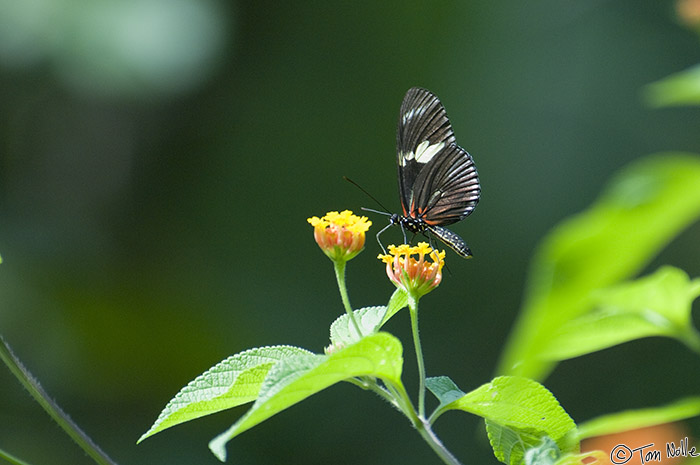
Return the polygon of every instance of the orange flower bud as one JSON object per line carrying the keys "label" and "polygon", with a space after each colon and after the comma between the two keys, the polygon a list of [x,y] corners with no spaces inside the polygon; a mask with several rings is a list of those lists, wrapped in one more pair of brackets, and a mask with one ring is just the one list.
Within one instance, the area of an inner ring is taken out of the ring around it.
{"label": "orange flower bud", "polygon": [[[397,246],[389,245],[389,254],[377,256],[386,264],[386,271],[389,278],[397,287],[417,297],[427,294],[439,285],[442,279],[442,270],[444,263],[445,251],[433,250],[426,242],[421,242],[415,247],[405,244]],[[431,261],[426,261],[426,256],[430,257]]]}
{"label": "orange flower bud", "polygon": [[339,213],[335,211],[328,212],[323,218],[313,217],[306,219],[314,228],[314,237],[317,243],[325,254],[334,261],[348,261],[358,254],[363,249],[365,242],[365,233],[372,224],[366,217],[358,217],[348,210]]}

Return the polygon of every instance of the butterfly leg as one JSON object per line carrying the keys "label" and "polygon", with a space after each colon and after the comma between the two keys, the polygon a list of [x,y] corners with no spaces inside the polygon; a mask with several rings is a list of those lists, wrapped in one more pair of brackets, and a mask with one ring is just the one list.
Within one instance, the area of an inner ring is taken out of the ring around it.
{"label": "butterfly leg", "polygon": [[393,225],[390,223],[382,229],[376,234],[376,238],[378,243],[384,254],[386,254],[387,253],[380,239],[380,235],[386,230]]}
{"label": "butterfly leg", "polygon": [[430,247],[434,250],[436,250],[432,235],[428,235],[426,234],[425,236],[426,238],[427,236]]}

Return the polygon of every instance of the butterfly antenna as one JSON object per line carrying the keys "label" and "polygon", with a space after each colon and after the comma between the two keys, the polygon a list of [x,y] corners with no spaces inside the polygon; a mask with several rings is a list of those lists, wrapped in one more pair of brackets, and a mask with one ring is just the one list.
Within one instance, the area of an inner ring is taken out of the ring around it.
{"label": "butterfly antenna", "polygon": [[363,192],[369,197],[377,203],[380,207],[384,209],[383,212],[370,209],[363,207],[362,210],[374,212],[375,213],[386,214],[390,215],[388,209],[372,195],[366,190],[357,183],[349,178],[345,176],[343,176],[344,179],[354,185]]}
{"label": "butterfly antenna", "polygon": [[376,210],[364,207],[361,207],[361,210],[379,214],[387,216],[391,216],[393,215],[387,212]]}

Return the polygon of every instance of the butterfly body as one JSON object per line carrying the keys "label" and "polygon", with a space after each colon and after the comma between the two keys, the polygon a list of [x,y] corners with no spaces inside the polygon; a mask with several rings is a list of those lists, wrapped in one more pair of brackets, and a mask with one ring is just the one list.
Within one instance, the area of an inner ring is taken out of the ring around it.
{"label": "butterfly body", "polygon": [[449,246],[462,257],[469,258],[472,253],[459,235],[443,227],[460,221],[471,213],[479,201],[481,190],[477,172],[471,155],[457,144],[445,109],[437,97],[429,91],[421,88],[410,88],[405,97],[400,110],[397,134],[397,162],[400,199],[403,213],[390,215],[389,225],[398,225],[414,234],[433,235]]}

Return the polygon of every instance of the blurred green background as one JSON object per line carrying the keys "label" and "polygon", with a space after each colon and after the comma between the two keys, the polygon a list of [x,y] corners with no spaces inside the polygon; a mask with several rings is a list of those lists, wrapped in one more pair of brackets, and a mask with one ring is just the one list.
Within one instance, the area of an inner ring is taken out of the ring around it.
{"label": "blurred green background", "polygon": [[[518,311],[529,258],[542,235],[563,218],[586,207],[617,168],[648,153],[666,150],[700,151],[698,108],[651,109],[643,103],[643,86],[699,62],[699,37],[678,21],[672,1],[590,0],[427,2],[236,2],[221,0],[0,0],[0,255],[0,333],[48,391],[102,448],[120,464],[216,464],[206,444],[245,411],[245,406],[173,428],[135,445],[167,402],[184,384],[228,355],[256,346],[290,343],[320,352],[327,343],[328,326],[342,311],[330,263],[317,248],[305,218],[328,211],[378,206],[341,177],[352,177],[386,205],[398,212],[395,154],[396,121],[403,93],[415,84],[433,90],[445,104],[460,144],[474,156],[482,181],[483,197],[472,217],[454,227],[475,253],[469,262],[447,253],[450,272],[439,289],[421,302],[421,328],[428,375],[450,375],[465,392],[489,380]],[[271,419],[230,443],[230,464],[439,463],[408,423],[374,395],[340,384]],[[635,342],[562,363],[545,382],[577,422],[611,411],[662,404],[700,391],[700,361],[675,341],[655,338]],[[32,463],[71,464],[91,463],[30,398],[5,369],[0,368],[0,447]],[[347,267],[353,306],[384,304],[393,290],[375,256],[379,249],[372,236],[387,219],[374,214],[366,251]],[[453,413],[442,418],[435,431],[464,463],[496,463],[477,418]],[[700,276],[700,228],[696,225],[671,244],[649,268],[668,263]],[[405,382],[415,396],[415,372],[407,313],[392,320],[387,329],[403,339],[406,350]],[[386,242],[400,241],[400,230],[385,234]]]}

